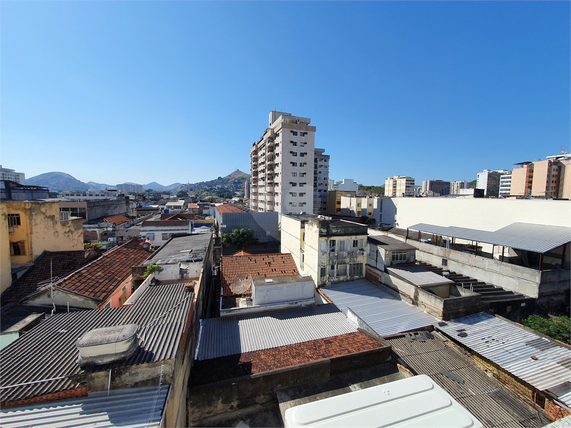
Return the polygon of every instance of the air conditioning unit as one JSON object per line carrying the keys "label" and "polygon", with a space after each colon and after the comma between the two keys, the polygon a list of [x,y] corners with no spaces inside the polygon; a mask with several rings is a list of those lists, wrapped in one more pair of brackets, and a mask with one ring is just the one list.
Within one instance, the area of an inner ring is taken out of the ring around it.
{"label": "air conditioning unit", "polygon": [[359,255],[360,253],[360,256],[364,256],[365,255],[365,251],[360,251]]}
{"label": "air conditioning unit", "polygon": [[9,226],[8,231],[9,229],[9,233],[15,232],[14,231],[14,227],[13,226]]}

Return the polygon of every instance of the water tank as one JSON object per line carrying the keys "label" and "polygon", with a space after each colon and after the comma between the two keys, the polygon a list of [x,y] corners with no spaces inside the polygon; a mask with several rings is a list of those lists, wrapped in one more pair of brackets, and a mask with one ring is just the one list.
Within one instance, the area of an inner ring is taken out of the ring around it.
{"label": "water tank", "polygon": [[92,330],[86,333],[77,341],[76,345],[79,351],[79,358],[78,363],[81,368],[87,365],[100,365],[107,364],[127,359],[133,355],[138,347],[138,342],[136,334],[139,325],[133,324],[128,325],[116,326],[100,328]]}

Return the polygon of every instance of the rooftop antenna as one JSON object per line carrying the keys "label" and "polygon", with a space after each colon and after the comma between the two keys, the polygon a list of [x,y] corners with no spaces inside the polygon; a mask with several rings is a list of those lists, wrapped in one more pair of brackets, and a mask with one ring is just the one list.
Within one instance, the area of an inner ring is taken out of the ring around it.
{"label": "rooftop antenna", "polygon": [[566,154],[566,152],[565,147],[561,147],[561,150],[560,154],[562,155]]}
{"label": "rooftop antenna", "polygon": [[52,309],[50,316],[51,316],[55,313],[54,312],[56,309],[54,301],[53,286],[53,259],[54,258],[50,259],[50,291],[52,303],[53,308]]}

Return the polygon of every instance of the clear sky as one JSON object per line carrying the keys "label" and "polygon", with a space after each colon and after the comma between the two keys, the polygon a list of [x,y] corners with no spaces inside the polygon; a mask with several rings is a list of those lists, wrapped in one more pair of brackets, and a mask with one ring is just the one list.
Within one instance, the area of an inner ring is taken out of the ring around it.
{"label": "clear sky", "polygon": [[65,171],[80,180],[116,184],[129,181],[144,184],[154,181],[164,184],[210,180],[238,169],[249,173],[249,153],[252,143],[261,137],[272,108],[310,118],[317,128],[315,144],[331,156],[330,179],[351,178],[364,185],[383,184],[386,176],[411,175],[419,185],[424,179],[473,180],[482,169],[511,169],[514,162],[542,159],[570,148],[570,2],[161,2],[99,1],[1,2],[1,28],[0,163],[30,177],[50,171]]}

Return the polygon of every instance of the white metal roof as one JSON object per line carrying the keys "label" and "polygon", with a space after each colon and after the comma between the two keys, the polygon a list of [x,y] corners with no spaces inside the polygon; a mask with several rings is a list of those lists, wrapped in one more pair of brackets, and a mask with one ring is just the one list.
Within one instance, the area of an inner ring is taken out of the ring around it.
{"label": "white metal roof", "polygon": [[571,349],[565,347],[494,316],[483,312],[476,314],[450,321],[444,326],[437,325],[434,326],[479,354],[497,364],[505,370],[542,391],[548,390],[567,406],[571,408]]}
{"label": "white metal roof", "polygon": [[419,287],[426,287],[438,285],[453,285],[454,281],[418,266],[414,266],[396,265],[398,266],[387,267],[386,269],[390,274],[398,276],[412,284]]}
{"label": "white metal roof", "polygon": [[296,309],[291,309],[232,317],[211,318],[202,320],[197,355],[197,360],[204,360],[289,345],[356,332],[357,328],[347,320],[345,315],[333,305],[325,304]]}
{"label": "white metal roof", "polygon": [[110,391],[108,397],[107,392],[94,392],[85,397],[34,404],[25,406],[3,407],[0,411],[0,419],[2,427],[27,427],[56,427],[60,428],[69,427],[88,426],[94,428],[110,427],[133,428],[160,428],[162,424],[169,389],[169,385],[164,385],[160,387],[136,388]]}
{"label": "white metal roof", "polygon": [[474,428],[485,427],[482,423],[430,378],[426,374],[383,384],[292,407],[286,410],[284,423],[286,428],[348,427],[414,427],[423,428],[427,427]]}
{"label": "white metal roof", "polygon": [[348,307],[375,331],[379,336],[384,336],[422,328],[433,324],[439,320],[414,306],[410,305],[365,279],[335,284],[320,289],[337,307],[346,313]]}
{"label": "white metal roof", "polygon": [[571,227],[556,226],[516,222],[509,225],[494,232],[453,226],[446,227],[422,223],[419,223],[409,227],[411,229],[443,236],[451,237],[518,249],[541,253],[545,253],[564,244],[571,242]]}

